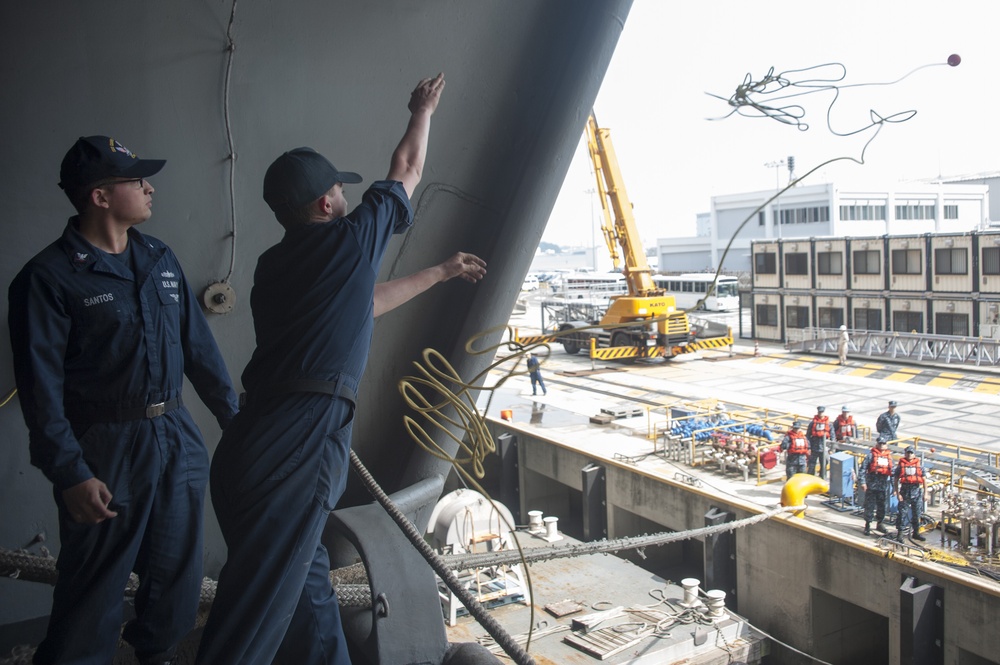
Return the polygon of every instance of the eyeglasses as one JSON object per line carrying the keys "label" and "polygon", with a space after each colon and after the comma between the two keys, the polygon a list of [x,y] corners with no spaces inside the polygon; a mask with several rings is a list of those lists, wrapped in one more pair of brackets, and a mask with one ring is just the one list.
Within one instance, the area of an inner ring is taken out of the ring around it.
{"label": "eyeglasses", "polygon": [[139,189],[146,189],[146,183],[144,178],[131,178],[133,179],[113,180],[104,182],[94,186],[95,188],[106,187],[120,184],[133,183],[139,183]]}

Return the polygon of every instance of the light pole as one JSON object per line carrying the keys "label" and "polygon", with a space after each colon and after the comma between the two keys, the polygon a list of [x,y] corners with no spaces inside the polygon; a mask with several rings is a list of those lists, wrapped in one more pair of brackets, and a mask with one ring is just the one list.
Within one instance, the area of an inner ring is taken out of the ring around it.
{"label": "light pole", "polygon": [[[780,159],[782,160],[767,162],[764,166],[768,168],[774,168],[776,175],[776,191],[780,192],[780,169],[785,166],[785,159]],[[780,193],[775,200],[775,213],[774,215],[777,229],[776,236],[781,239],[780,197]]]}
{"label": "light pole", "polygon": [[595,225],[596,227],[596,219],[594,207],[594,201],[593,196],[596,192],[596,188],[589,188],[583,191],[588,195],[590,204],[591,214],[591,218],[592,246],[591,244],[593,268],[596,273],[597,271],[597,259],[596,255],[597,251]]}

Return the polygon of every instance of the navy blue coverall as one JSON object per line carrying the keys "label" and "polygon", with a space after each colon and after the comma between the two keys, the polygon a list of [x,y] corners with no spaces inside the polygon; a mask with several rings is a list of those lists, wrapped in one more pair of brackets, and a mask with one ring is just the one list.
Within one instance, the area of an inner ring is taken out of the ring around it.
{"label": "navy blue coverall", "polygon": [[879,435],[884,435],[887,441],[892,441],[897,439],[897,432],[900,422],[900,417],[898,413],[887,411],[879,415],[876,424],[876,430]]}
{"label": "navy blue coverall", "polygon": [[[233,418],[238,406],[229,375],[200,308],[172,251],[160,241],[129,228],[129,249],[134,269],[88,243],[78,231],[78,218],[73,217],[61,237],[27,263],[9,287],[9,320],[17,388],[29,436],[31,461],[52,482],[60,526],[58,576],[47,635],[36,652],[34,662],[108,665],[115,654],[122,621],[124,587],[132,570],[140,576],[140,587],[135,599],[137,618],[126,626],[124,635],[140,657],[169,657],[176,644],[193,628],[202,579],[202,523],[205,485],[208,479],[208,455],[200,432],[180,400],[185,373],[222,428]],[[104,482],[113,496],[109,508],[118,515],[93,526],[73,521],[62,498],[62,491],[95,477]]]}
{"label": "navy blue coverall", "polygon": [[537,357],[533,356],[527,359],[527,366],[532,387],[532,394],[536,395],[536,384],[540,385],[540,386],[543,391],[543,395],[547,395],[547,391],[540,370],[540,362]]}
{"label": "navy blue coverall", "polygon": [[[228,547],[228,559],[220,575],[218,592],[203,636],[197,662],[206,665],[293,663],[297,665],[350,663],[336,596],[329,581],[330,559],[320,540],[329,514],[345,489],[356,391],[367,361],[373,328],[373,297],[377,274],[392,234],[405,231],[412,222],[412,210],[401,182],[379,181],[366,190],[360,205],[346,217],[323,223],[303,224],[288,228],[283,239],[259,258],[250,299],[258,345],[241,378],[247,392],[245,406],[224,434],[212,462],[211,484],[213,504]],[[312,391],[306,381],[324,384],[333,394]]]}

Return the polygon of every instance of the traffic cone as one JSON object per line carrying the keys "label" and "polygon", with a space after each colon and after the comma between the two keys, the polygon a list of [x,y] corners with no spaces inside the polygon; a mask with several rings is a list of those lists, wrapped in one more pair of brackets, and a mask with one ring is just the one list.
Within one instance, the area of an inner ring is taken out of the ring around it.
{"label": "traffic cone", "polygon": [[759,342],[755,340],[754,345],[754,357],[759,357],[760,355]]}

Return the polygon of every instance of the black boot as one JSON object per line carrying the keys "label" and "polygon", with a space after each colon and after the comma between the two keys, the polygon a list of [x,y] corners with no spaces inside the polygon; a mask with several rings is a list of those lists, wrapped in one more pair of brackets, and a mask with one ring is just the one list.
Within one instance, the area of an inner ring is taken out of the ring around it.
{"label": "black boot", "polygon": [[884,526],[882,521],[878,521],[876,525],[875,530],[881,533],[885,534],[887,531],[885,527]]}
{"label": "black boot", "polygon": [[864,526],[863,535],[870,535],[871,533],[870,524],[871,523],[866,521]]}

